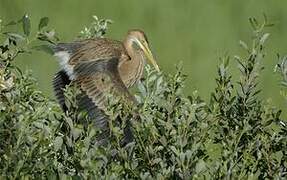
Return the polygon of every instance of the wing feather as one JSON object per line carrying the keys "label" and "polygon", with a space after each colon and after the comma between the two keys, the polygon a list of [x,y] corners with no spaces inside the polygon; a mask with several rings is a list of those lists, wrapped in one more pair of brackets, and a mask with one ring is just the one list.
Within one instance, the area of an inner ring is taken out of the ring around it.
{"label": "wing feather", "polygon": [[[108,103],[108,95],[112,95],[120,98],[127,103],[136,103],[134,96],[131,95],[127,88],[124,84],[119,75],[118,70],[118,58],[112,58],[110,59],[104,59],[90,60],[84,61],[75,65],[74,70],[76,78],[76,82],[82,90],[92,102],[94,104],[89,103],[86,108],[88,112],[89,111],[96,107],[103,113],[107,113]],[[95,123],[97,127],[105,129],[104,134],[106,135],[100,135],[100,139],[101,137],[104,142],[108,139],[109,135],[107,128],[108,128],[108,118],[95,118]],[[133,136],[130,127],[126,127],[124,131],[124,137],[123,142],[125,143],[130,142]]]}

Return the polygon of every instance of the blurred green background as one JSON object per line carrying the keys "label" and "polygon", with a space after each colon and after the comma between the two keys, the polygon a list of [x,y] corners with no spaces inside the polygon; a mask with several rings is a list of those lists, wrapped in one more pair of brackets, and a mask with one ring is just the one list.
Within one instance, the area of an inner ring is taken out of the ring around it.
{"label": "blurred green background", "polygon": [[[280,79],[278,75],[273,72],[274,67],[277,62],[276,53],[284,54],[287,53],[287,13],[286,9],[287,5],[287,1],[283,0],[243,0],[239,1],[223,0],[179,0],[109,0],[83,0],[85,1],[71,0],[0,0],[0,17],[4,20],[9,21],[21,17],[24,13],[28,13],[31,17],[35,30],[40,18],[46,16],[50,17],[50,27],[54,27],[59,36],[62,41],[70,41],[74,39],[85,25],[89,25],[92,20],[91,15],[97,15],[98,17],[111,19],[115,22],[110,26],[107,36],[117,39],[122,39],[128,29],[135,28],[143,29],[147,34],[153,50],[162,70],[166,73],[175,72],[174,65],[183,60],[184,70],[188,77],[185,94],[189,94],[196,89],[205,100],[209,100],[210,93],[215,86],[215,82],[216,68],[219,63],[219,57],[223,56],[227,53],[231,56],[244,53],[238,45],[239,40],[250,42],[251,33],[251,29],[248,22],[248,17],[253,16],[261,18],[264,12],[277,25],[269,30],[272,34],[267,46],[268,55],[264,63],[265,68],[260,79],[260,84],[263,89],[261,96],[267,99],[272,99],[272,103],[283,109],[286,107],[286,103],[280,94]],[[22,68],[31,69],[39,81],[40,88],[46,93],[52,97],[51,79],[58,68],[55,58],[40,52],[29,55],[21,56],[17,62]],[[238,72],[235,61],[232,59],[232,64],[233,80],[238,80]]]}

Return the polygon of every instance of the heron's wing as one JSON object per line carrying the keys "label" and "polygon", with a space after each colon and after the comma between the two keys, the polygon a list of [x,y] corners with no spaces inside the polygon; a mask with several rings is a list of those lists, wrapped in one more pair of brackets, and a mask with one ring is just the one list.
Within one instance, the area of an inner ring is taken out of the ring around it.
{"label": "heron's wing", "polygon": [[69,63],[70,65],[74,65],[82,61],[88,61],[91,59],[104,59],[108,57],[119,57],[123,54],[122,53],[126,51],[124,47],[123,46],[122,42],[110,39],[104,38],[93,38],[89,39],[79,40],[73,42],[67,43],[59,43],[55,45],[51,46],[52,50],[55,54],[61,52],[63,52],[68,53],[69,57]]}
{"label": "heron's wing", "polygon": [[79,63],[93,59],[93,61],[101,60],[105,60],[108,61],[113,57],[121,57],[124,52],[126,51],[122,43],[118,41],[105,38],[96,38],[92,39],[88,39],[84,41],[81,42],[81,46],[79,46],[75,52],[70,54],[69,64],[71,65],[75,65]]}
{"label": "heron's wing", "polygon": [[[91,101],[91,102],[85,102],[89,115],[95,107],[99,108],[100,112],[103,113],[107,112],[109,96],[110,94],[114,97],[119,97],[126,103],[135,103],[135,98],[131,95],[121,79],[118,72],[118,58],[112,58],[110,59],[100,59],[95,60],[83,61],[75,65],[74,70],[76,78],[76,82]],[[95,123],[98,127],[102,129],[108,127],[108,118],[95,118]],[[131,131],[125,131],[124,141],[132,137]],[[108,139],[108,136],[104,137]]]}

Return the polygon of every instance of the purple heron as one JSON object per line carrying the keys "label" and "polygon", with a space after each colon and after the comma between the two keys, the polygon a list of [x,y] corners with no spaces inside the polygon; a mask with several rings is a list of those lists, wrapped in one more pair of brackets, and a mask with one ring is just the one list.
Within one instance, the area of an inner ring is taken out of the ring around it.
{"label": "purple heron", "polygon": [[[134,96],[127,89],[132,86],[142,77],[144,66],[146,60],[150,62],[158,72],[159,68],[151,52],[146,35],[142,30],[130,30],[122,42],[106,38],[95,38],[77,41],[70,43],[59,43],[53,48],[54,52],[54,55],[58,57],[61,70],[54,76],[53,84],[56,98],[64,111],[68,110],[65,104],[63,88],[71,82],[75,83],[81,90],[83,92],[79,101],[79,106],[87,111],[89,116],[93,121],[97,127],[101,129],[102,131],[98,138],[99,145],[107,142],[109,135],[109,118],[106,114],[107,102],[107,95],[108,93],[121,98],[126,102],[131,104],[136,103]],[[130,141],[131,136],[131,132],[129,128],[124,130],[124,141]]]}

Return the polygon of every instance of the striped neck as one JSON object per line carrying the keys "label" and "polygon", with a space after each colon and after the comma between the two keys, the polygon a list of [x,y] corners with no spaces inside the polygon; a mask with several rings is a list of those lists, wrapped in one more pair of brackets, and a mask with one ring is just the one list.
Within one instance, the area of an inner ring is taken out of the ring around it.
{"label": "striped neck", "polygon": [[139,81],[143,74],[143,72],[145,61],[141,54],[135,57],[131,57],[131,59],[122,63],[119,67],[119,71],[121,78],[126,86],[126,87],[130,87],[134,85],[135,83]]}

